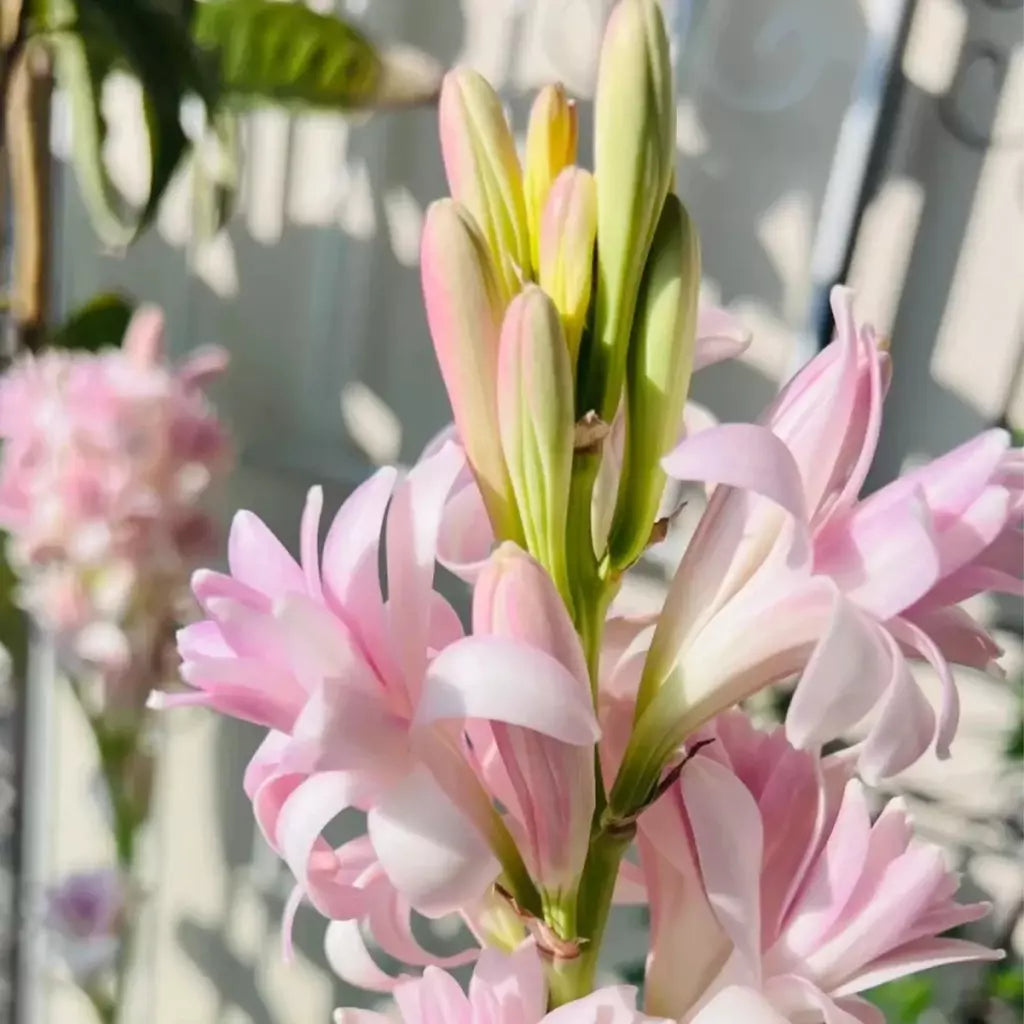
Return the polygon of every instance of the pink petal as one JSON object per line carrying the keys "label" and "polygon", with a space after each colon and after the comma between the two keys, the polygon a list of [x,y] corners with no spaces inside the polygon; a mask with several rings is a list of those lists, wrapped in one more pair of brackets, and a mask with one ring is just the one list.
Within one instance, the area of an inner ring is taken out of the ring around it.
{"label": "pink petal", "polygon": [[448,956],[437,955],[424,948],[413,933],[411,917],[412,913],[407,901],[402,897],[385,880],[378,886],[368,912],[369,931],[376,943],[385,954],[405,964],[412,966],[433,966],[449,969],[473,962],[480,954],[480,950],[474,947]]}
{"label": "pink petal", "polygon": [[196,688],[198,692],[169,694],[163,698],[163,707],[182,706],[188,704],[203,704],[224,714],[275,729],[289,730],[306,697],[290,672],[259,660],[235,657],[230,659],[212,658],[194,658],[182,664],[180,671],[183,680]]}
{"label": "pink petal", "polygon": [[[707,757],[695,757],[687,765],[681,777],[683,799],[692,828],[707,897],[720,924],[755,977],[759,975],[761,957],[760,882],[763,848],[763,833],[760,812],[749,791],[728,769]],[[722,829],[722,813],[728,816],[729,829]]]}
{"label": "pink petal", "polygon": [[357,795],[348,776],[341,772],[325,772],[308,778],[295,788],[281,807],[277,822],[275,838],[283,857],[300,885],[307,887],[310,860],[314,848],[328,824],[344,810],[354,805]]}
{"label": "pink petal", "polygon": [[300,543],[301,563],[306,582],[308,593],[318,600],[322,595],[319,564],[319,530],[323,504],[323,488],[315,485],[308,493],[302,516],[300,531]]}
{"label": "pink petal", "polygon": [[846,788],[840,809],[824,847],[798,898],[782,940],[787,950],[800,956],[817,948],[825,934],[842,912],[857,884],[868,852],[871,833],[871,822],[863,788],[857,781],[851,781]]}
{"label": "pink petal", "polygon": [[178,371],[179,380],[186,389],[202,388],[226,370],[230,363],[230,355],[224,348],[214,345],[207,345],[194,350],[181,365]]}
{"label": "pink petal", "polygon": [[574,745],[589,745],[597,742],[600,732],[589,694],[583,693],[575,676],[550,655],[517,642],[497,637],[472,636],[450,645],[435,658],[429,667],[413,725],[423,727],[448,719],[480,719],[502,722],[535,730]]}
{"label": "pink petal", "polygon": [[387,793],[368,813],[368,831],[381,865],[394,886],[422,914],[432,917],[442,916],[478,899],[498,875],[499,867],[485,840],[454,805],[429,772],[420,767]]}
{"label": "pink petal", "polygon": [[357,488],[341,507],[332,522],[325,539],[321,569],[324,591],[335,610],[345,611],[359,621],[363,616],[378,617],[382,614],[382,600],[380,592],[379,547],[385,512],[397,479],[397,471],[389,466],[379,470]]}
{"label": "pink petal", "polygon": [[[391,992],[398,985],[411,979],[410,975],[392,976],[383,971],[372,958],[361,933],[358,920],[330,921],[327,927],[325,937],[325,952],[328,965],[341,980],[352,986],[373,992]],[[349,1019],[362,1024],[358,1017],[348,1018],[343,1015],[361,1011],[342,1011],[341,1020],[348,1024]],[[370,1019],[387,1021],[387,1018],[375,1014]]]}
{"label": "pink petal", "polygon": [[931,707],[910,671],[905,659],[892,640],[888,639],[892,669],[885,693],[877,712],[877,717],[862,746],[859,762],[861,773],[868,784],[874,784],[905,769],[915,762],[927,751],[935,734],[935,717]]}
{"label": "pink petal", "polygon": [[[541,1024],[618,1024],[642,1024],[647,1018],[636,1010],[636,989],[626,986],[605,987],[599,990],[552,1011],[543,1018]],[[666,1020],[660,1024],[670,1024]]]}
{"label": "pink petal", "polygon": [[1002,960],[1005,956],[1004,951],[991,949],[972,942],[956,939],[927,937],[902,946],[894,952],[872,962],[868,969],[860,973],[850,982],[837,988],[834,994],[840,996],[870,989],[900,977],[954,963]]}
{"label": "pink petal", "polygon": [[420,980],[406,982],[395,989],[395,999],[404,1020],[425,1024],[472,1024],[472,1014],[467,998],[453,977],[437,968],[428,967]]}
{"label": "pink petal", "polygon": [[909,496],[907,501],[881,512],[871,499],[861,502],[850,515],[832,521],[815,539],[815,571],[832,577],[853,602],[883,620],[896,616],[924,596],[941,577],[942,566],[938,540],[934,532],[922,494]]}
{"label": "pink petal", "polygon": [[706,305],[702,303],[699,308],[696,329],[696,342],[693,367],[694,372],[710,365],[741,355],[750,345],[752,338],[751,332],[745,328],[739,318],[722,308]]}
{"label": "pink petal", "polygon": [[948,758],[950,751],[950,746],[958,726],[960,706],[958,690],[948,661],[939,647],[928,634],[915,623],[905,618],[897,618],[888,622],[887,627],[897,641],[926,659],[936,673],[942,685],[942,700],[935,741],[937,754],[941,758]]}
{"label": "pink petal", "polygon": [[327,679],[339,681],[348,686],[371,692],[380,692],[380,684],[344,624],[321,603],[303,595],[293,594],[282,599],[274,606],[275,617],[287,645],[295,674],[307,692],[313,692]]}
{"label": "pink petal", "polygon": [[[734,946],[721,927],[707,898],[686,824],[680,789],[674,788],[640,816],[639,846],[651,913],[651,946],[645,979],[646,1005],[651,1012],[680,1017],[695,1004],[720,973]],[[680,964],[686,964],[686,971],[680,971]]]}
{"label": "pink petal", "polygon": [[891,655],[880,627],[837,594],[832,605],[832,617],[798,684],[786,717],[786,733],[795,747],[809,749],[842,735],[864,718],[881,696],[885,682],[891,676]]}
{"label": "pink petal", "polygon": [[784,975],[771,978],[765,986],[765,993],[774,1005],[783,1011],[788,1019],[799,1019],[808,1012],[821,1015],[811,1019],[821,1019],[826,1024],[861,1024],[861,1019],[842,1008],[829,996],[808,979],[794,975]]}
{"label": "pink petal", "polygon": [[782,1016],[761,994],[750,989],[731,986],[722,990],[691,1019],[689,1024],[787,1024],[787,1018]]}
{"label": "pink petal", "polygon": [[408,721],[390,712],[381,694],[362,688],[328,682],[316,689],[296,719],[293,729],[293,739],[284,762],[287,768],[304,772],[341,771],[360,772],[369,791],[382,789],[398,780],[409,767]]}
{"label": "pink petal", "polygon": [[202,621],[189,624],[176,632],[177,646],[180,657],[185,660],[202,657],[217,658],[226,658],[233,657],[235,653],[225,640],[218,625],[211,621]]}
{"label": "pink petal", "polygon": [[487,1020],[487,1010],[497,1009],[500,1013],[516,1020],[539,1022],[545,1013],[547,1001],[547,985],[538,951],[532,942],[526,942],[510,955],[505,955],[493,949],[486,949],[481,954],[469,986],[469,1001],[479,1020]]}
{"label": "pink petal", "polygon": [[429,652],[435,654],[457,640],[462,638],[465,634],[460,618],[449,602],[440,594],[435,591],[430,596]]}
{"label": "pink petal", "polygon": [[734,423],[712,427],[685,439],[662,460],[661,465],[666,474],[676,479],[711,483],[749,490],[768,498],[785,509],[798,519],[804,519],[805,509],[799,472],[791,454],[784,444],[766,428],[752,424]]}
{"label": "pink petal", "polygon": [[397,646],[397,658],[411,693],[416,693],[426,665],[437,539],[446,498],[463,464],[463,455],[458,447],[448,443],[440,452],[414,467],[394,492],[387,519],[387,558],[388,614],[392,637]]}
{"label": "pink petal", "polygon": [[205,608],[209,600],[220,597],[235,601],[257,611],[269,611],[272,606],[272,599],[262,592],[245,584],[231,576],[200,568],[193,574],[191,580],[191,588],[198,602]]}
{"label": "pink petal", "polygon": [[301,569],[281,543],[260,519],[250,512],[242,510],[236,513],[231,526],[228,543],[228,561],[232,576],[244,584],[269,596],[276,597],[291,592],[305,592],[305,580]]}
{"label": "pink petal", "polygon": [[473,583],[484,565],[494,544],[494,532],[479,489],[473,479],[465,485],[455,490],[446,505],[438,539],[438,561],[466,583]]}

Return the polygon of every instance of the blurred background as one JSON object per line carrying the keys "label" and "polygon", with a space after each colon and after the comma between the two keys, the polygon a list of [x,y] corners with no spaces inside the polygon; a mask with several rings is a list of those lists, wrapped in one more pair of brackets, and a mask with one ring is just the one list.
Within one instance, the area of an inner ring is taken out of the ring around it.
{"label": "blurred background", "polygon": [[[700,373],[693,396],[725,420],[752,418],[828,335],[827,288],[841,278],[857,287],[859,313],[891,338],[895,374],[873,486],[993,425],[1024,427],[1024,5],[1018,0],[665,0],[674,39],[679,94],[677,188],[701,228],[707,297],[739,314],[755,338],[744,358]],[[354,118],[262,108],[241,118],[241,188],[228,227],[210,239],[197,230],[191,162],[175,177],[150,228],[125,256],[100,246],[70,168],[72,110],[58,89],[52,113],[52,303],[57,318],[100,292],[119,292],[163,306],[175,356],[212,341],[229,348],[233,365],[214,393],[236,439],[239,466],[219,498],[225,521],[233,508],[251,508],[292,545],[305,490],[323,482],[331,509],[379,462],[410,461],[449,418],[419,299],[418,242],[425,206],[447,191],[430,106]],[[257,837],[240,779],[259,732],[200,711],[180,711],[166,721],[156,799],[154,905],[145,922],[143,1020],[161,1024],[288,1024],[329,1020],[331,1008],[354,999],[327,970],[321,948],[323,923],[311,910],[298,915],[295,962],[281,959],[279,921],[289,886],[287,871]],[[1007,948],[1012,958],[996,968],[947,971],[894,986],[879,996],[891,1021],[1023,1021],[1019,957],[1023,948],[1021,613],[1019,604],[993,601],[980,610],[1006,649],[1006,681],[963,672],[964,721],[950,762],[925,761],[899,780],[923,834],[947,846],[970,892],[995,904],[979,934]],[[28,818],[11,790],[0,801],[10,812],[5,842],[8,949],[0,968],[0,1018],[16,992],[22,1022],[90,1020],[76,992],[52,978],[32,897],[54,876],[109,857],[107,832],[92,794],[94,767],[90,736],[67,689],[51,685],[46,650],[36,650],[29,667],[36,700],[20,744],[11,700],[0,762],[10,779],[29,778]],[[379,41],[411,44],[445,66],[468,62],[497,85],[521,134],[535,87],[557,78],[581,101],[581,155],[590,151],[592,89],[607,0],[355,0],[316,8],[346,14]],[[142,201],[149,175],[138,84],[115,74],[104,86],[107,167],[124,194]],[[640,922],[624,915],[612,946],[623,973],[635,972]],[[638,590],[658,590],[672,551],[647,565]]]}

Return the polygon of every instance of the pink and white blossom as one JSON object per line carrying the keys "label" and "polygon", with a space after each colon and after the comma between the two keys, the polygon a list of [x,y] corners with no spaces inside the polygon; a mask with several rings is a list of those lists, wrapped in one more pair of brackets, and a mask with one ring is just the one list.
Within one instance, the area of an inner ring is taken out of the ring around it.
{"label": "pink and white blossom", "polygon": [[[767,685],[795,675],[800,677],[787,722],[790,737],[802,746],[818,746],[859,726],[865,730],[859,768],[869,780],[888,776],[912,764],[933,744],[945,756],[956,728],[959,705],[949,661],[985,666],[999,649],[955,603],[986,588],[1020,592],[1022,500],[1020,458],[1003,431],[991,431],[861,501],[857,498],[876,447],[889,360],[871,331],[854,323],[849,293],[839,288],[833,296],[838,338],[799,373],[762,418],[760,428],[741,424],[713,427],[688,438],[664,460],[667,472],[676,478],[731,485],[715,489],[672,583],[652,641],[640,691],[642,704],[651,703],[650,721],[674,722],[676,742],[719,712]],[[937,716],[910,671],[909,657],[927,658],[942,681],[943,700]],[[758,430],[766,427],[777,441],[771,443]]]}
{"label": "pink and white blossom", "polygon": [[857,994],[886,981],[943,964],[997,957],[990,949],[941,934],[985,915],[988,904],[956,904],[957,881],[939,848],[914,838],[901,801],[891,801],[873,823],[863,785],[853,777],[847,754],[820,762],[812,753],[794,749],[780,729],[761,733],[738,711],[720,716],[699,738],[712,740],[687,762],[676,785],[640,818],[641,848],[652,913],[652,943],[647,975],[647,1008],[685,1020],[723,986],[737,984],[758,989],[788,1020],[817,1019],[830,1024],[876,1024],[882,1017]]}
{"label": "pink and white blossom", "polygon": [[[511,955],[503,955],[494,950],[485,951],[478,962],[467,992],[463,992],[456,980],[438,968],[428,968],[421,979],[405,982],[394,990],[399,1019],[404,1024],[596,1024],[670,1024],[646,1016],[635,1009],[635,990],[624,986],[604,988],[547,1012],[547,986],[537,949],[529,942]],[[384,1024],[396,1018],[385,1014],[360,1010],[342,1009],[335,1012],[334,1024]],[[717,1024],[712,1017],[705,1024]]]}
{"label": "pink and white blossom", "polygon": [[[509,726],[508,738],[522,733],[589,750],[599,734],[588,691],[557,656],[509,635],[465,636],[449,603],[433,589],[435,546],[443,504],[464,463],[460,449],[448,444],[400,478],[394,470],[379,470],[340,509],[318,554],[321,493],[314,488],[304,510],[298,563],[254,515],[239,513],[229,537],[229,575],[198,572],[193,587],[209,618],[181,631],[182,675],[194,690],[160,697],[164,706],[199,703],[272,729],[246,774],[246,787],[263,833],[294,871],[299,893],[334,921],[333,942],[360,947],[359,921],[364,921],[389,951],[410,963],[430,962],[407,930],[411,908],[433,917],[475,906],[496,878],[502,855],[516,856],[511,838],[463,736],[474,723]],[[367,814],[367,835],[334,850],[320,834],[334,818],[350,808]],[[361,952],[346,957],[362,983],[381,988],[390,983]],[[387,600],[378,566],[383,541]]]}
{"label": "pink and white blossom", "polygon": [[213,522],[199,504],[212,479],[229,465],[229,446],[225,431],[203,393],[201,385],[224,368],[226,357],[220,350],[199,351],[175,371],[163,359],[161,314],[154,309],[141,309],[132,320],[122,348],[92,353],[53,351],[22,357],[0,380],[0,437],[4,441],[0,474],[0,525],[10,533],[9,556],[20,578],[19,601],[54,639],[65,658],[101,674],[107,702],[139,704],[150,686],[169,675],[168,640],[187,590],[187,577],[198,556],[209,552],[215,533]]}

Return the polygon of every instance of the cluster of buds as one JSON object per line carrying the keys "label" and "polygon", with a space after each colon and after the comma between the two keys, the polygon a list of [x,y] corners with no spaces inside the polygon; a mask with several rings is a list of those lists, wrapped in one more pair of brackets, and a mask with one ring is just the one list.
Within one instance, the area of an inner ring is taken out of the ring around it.
{"label": "cluster of buds", "polygon": [[[612,577],[637,560],[650,538],[666,481],[659,461],[677,439],[696,347],[700,254],[696,230],[681,200],[670,191],[675,157],[673,82],[665,28],[657,3],[629,2],[616,6],[602,49],[596,104],[594,172],[577,166],[577,110],[559,85],[541,90],[530,115],[522,166],[498,97],[482,76],[462,68],[447,75],[440,99],[442,153],[453,198],[436,202],[427,213],[422,245],[422,275],[428,320],[458,430],[498,540],[518,542],[545,567],[581,621],[586,596],[569,592],[597,568]],[[621,416],[621,473],[599,498],[609,507],[593,512],[594,481],[612,422]]]}
{"label": "cluster of buds", "polygon": [[188,571],[216,537],[213,522],[199,504],[213,477],[228,465],[228,442],[223,428],[202,392],[202,385],[225,367],[225,355],[218,349],[198,353],[177,371],[167,367],[162,354],[162,319],[157,311],[143,308],[134,317],[122,347],[93,354],[53,350],[19,359],[0,381],[0,433],[4,451],[0,467],[0,524],[8,533],[8,556],[19,578],[18,600],[57,645],[60,655],[76,676],[99,680],[101,707],[141,708],[150,687],[173,672],[169,644],[186,595]]}

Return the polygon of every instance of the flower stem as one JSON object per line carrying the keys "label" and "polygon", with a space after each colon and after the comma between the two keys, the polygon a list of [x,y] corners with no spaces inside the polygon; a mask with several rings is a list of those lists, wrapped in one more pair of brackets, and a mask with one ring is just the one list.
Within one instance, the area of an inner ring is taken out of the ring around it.
{"label": "flower stem", "polygon": [[553,1008],[583,997],[593,991],[597,967],[621,861],[633,838],[633,831],[601,831],[593,837],[580,887],[578,911],[578,929],[583,942],[579,955],[571,959],[555,959],[548,972],[549,984],[549,1000]]}

